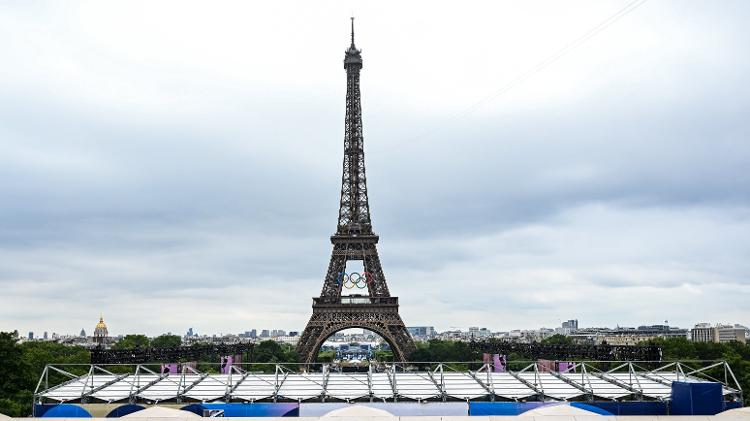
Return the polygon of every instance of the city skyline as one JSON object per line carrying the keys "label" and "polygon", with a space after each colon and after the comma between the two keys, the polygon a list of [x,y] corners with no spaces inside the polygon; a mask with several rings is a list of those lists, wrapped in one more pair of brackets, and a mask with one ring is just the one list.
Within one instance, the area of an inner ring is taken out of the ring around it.
{"label": "city skyline", "polygon": [[[575,317],[602,326],[669,323],[685,327],[704,321],[749,324],[750,255],[750,123],[745,117],[750,95],[744,76],[750,69],[744,38],[750,7],[747,3],[646,2],[571,50],[566,48],[629,3],[618,1],[582,3],[576,8],[550,1],[525,4],[480,2],[460,10],[435,2],[385,7],[356,2],[358,46],[366,52],[362,83],[369,194],[382,262],[406,326],[473,326],[530,328]],[[9,65],[0,81],[0,168],[0,221],[0,330],[51,332],[92,328],[91,315],[102,312],[115,333],[239,331],[262,325],[301,331],[325,273],[339,195],[344,111],[341,54],[347,45],[350,7],[337,4],[218,5],[209,10],[183,3],[129,6],[80,2],[54,6],[31,3],[0,6],[0,31],[13,41],[0,46]],[[164,31],[163,16],[171,16],[170,31]],[[565,54],[535,72],[560,50]]]}
{"label": "city skyline", "polygon": [[[496,329],[480,324],[464,326],[451,326],[447,328],[443,328],[432,326],[407,326],[407,329],[431,329],[437,334],[444,334],[454,332],[470,333],[474,330],[480,330],[495,334],[523,331],[542,331],[547,330],[566,335],[571,332],[579,329],[583,331],[593,329],[636,329],[654,327],[667,327],[690,331],[691,328],[697,328],[705,326],[741,326],[746,330],[750,328],[739,323],[721,322],[696,322],[688,326],[679,326],[671,325],[667,322],[654,324],[642,323],[629,326],[617,324],[612,326],[579,324],[579,319],[569,319],[557,324],[545,324],[529,328],[520,328],[512,327]],[[205,331],[201,332],[191,327],[186,328],[183,332],[177,331],[167,331],[144,335],[152,338],[163,335],[175,335],[184,338],[243,336],[255,339],[272,338],[279,336],[298,336],[302,331],[298,328],[281,328],[277,326],[269,327],[251,327],[236,331]],[[63,337],[92,336],[85,334],[86,330],[84,326],[78,334],[73,331],[54,332],[43,330],[44,339],[54,340]],[[116,338],[128,335],[139,335],[145,333],[132,331],[124,332],[113,330],[110,336]],[[37,331],[18,331],[19,336],[26,337],[33,333],[35,339],[40,339]],[[348,334],[352,331],[361,331],[372,332],[366,329],[356,328],[349,328],[341,331]]]}

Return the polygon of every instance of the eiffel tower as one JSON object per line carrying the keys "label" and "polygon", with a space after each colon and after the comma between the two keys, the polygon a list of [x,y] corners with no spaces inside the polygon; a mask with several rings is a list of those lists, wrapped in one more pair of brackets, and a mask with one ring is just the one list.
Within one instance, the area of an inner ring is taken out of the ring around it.
{"label": "eiffel tower", "polygon": [[[347,87],[343,171],[339,215],[336,233],[330,237],[334,247],[320,296],[313,299],[313,313],[297,345],[297,351],[301,362],[313,363],[323,342],[331,335],[346,328],[363,328],[375,332],[388,342],[397,360],[406,361],[415,346],[398,312],[398,297],[391,297],[376,249],[379,238],[372,229],[366,184],[360,90],[360,71],[363,65],[361,50],[356,49],[354,42],[354,25],[352,17],[351,45],[345,52],[344,67],[347,74]],[[354,287],[353,274],[345,274],[346,265],[349,260],[362,260],[365,273],[358,274],[360,281],[356,286],[364,291],[366,284],[368,295],[342,295],[342,286]],[[348,285],[346,280],[351,275]]]}

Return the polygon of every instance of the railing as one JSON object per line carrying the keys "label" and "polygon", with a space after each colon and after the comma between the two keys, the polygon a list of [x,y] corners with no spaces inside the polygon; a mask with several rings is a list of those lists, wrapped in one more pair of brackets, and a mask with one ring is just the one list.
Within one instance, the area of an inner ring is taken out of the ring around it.
{"label": "railing", "polygon": [[349,296],[342,296],[338,298],[317,297],[313,298],[313,306],[346,305],[398,305],[398,297],[373,297],[361,295],[353,295]]}
{"label": "railing", "polygon": [[255,343],[222,344],[195,344],[191,346],[183,346],[150,348],[152,347],[129,349],[110,349],[96,348],[91,350],[91,363],[96,364],[139,364],[160,361],[170,362],[175,361],[206,361],[215,360],[222,356],[242,354],[250,355],[255,347]]}
{"label": "railing", "polygon": [[524,343],[495,339],[473,340],[469,343],[469,348],[476,354],[480,353],[497,354],[503,355],[518,354],[540,358],[564,361],[570,359],[574,360],[581,359],[585,360],[608,361],[618,360],[627,361],[660,361],[662,357],[662,351],[660,347],[653,345],[643,345],[631,346],[602,344],[598,345],[551,344],[535,343]]}

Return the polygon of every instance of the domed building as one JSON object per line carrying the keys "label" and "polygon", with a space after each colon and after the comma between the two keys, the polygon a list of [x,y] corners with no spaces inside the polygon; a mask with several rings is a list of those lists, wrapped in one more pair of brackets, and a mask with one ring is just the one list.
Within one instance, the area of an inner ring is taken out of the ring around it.
{"label": "domed building", "polygon": [[100,314],[100,319],[96,326],[94,330],[94,342],[99,346],[105,346],[108,336],[108,330],[103,318]]}

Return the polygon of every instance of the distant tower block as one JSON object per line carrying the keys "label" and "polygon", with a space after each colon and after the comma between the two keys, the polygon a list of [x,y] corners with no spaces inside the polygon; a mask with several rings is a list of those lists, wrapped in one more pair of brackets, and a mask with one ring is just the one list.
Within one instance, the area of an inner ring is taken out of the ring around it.
{"label": "distant tower block", "polygon": [[[314,362],[325,339],[334,333],[347,328],[362,328],[377,333],[388,342],[397,360],[405,361],[416,347],[398,312],[398,298],[390,296],[376,247],[379,238],[372,230],[366,183],[360,91],[360,71],[363,65],[361,51],[356,49],[354,42],[354,31],[352,18],[351,46],[345,52],[344,66],[347,76],[346,109],[343,172],[337,231],[331,238],[333,250],[320,297],[313,298],[313,313],[297,345],[297,352],[302,361],[308,363]],[[345,276],[346,263],[351,260],[363,261],[364,272],[357,277],[356,287],[363,291],[367,288],[368,295],[353,295],[341,297],[342,287],[352,288],[354,280]]]}

